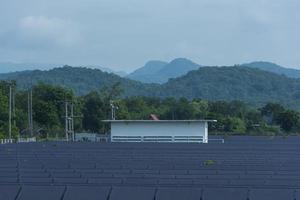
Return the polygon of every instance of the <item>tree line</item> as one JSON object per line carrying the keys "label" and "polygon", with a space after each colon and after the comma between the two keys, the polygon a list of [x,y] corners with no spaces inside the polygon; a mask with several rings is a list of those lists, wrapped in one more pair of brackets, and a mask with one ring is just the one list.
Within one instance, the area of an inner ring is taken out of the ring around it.
{"label": "tree line", "polygon": [[[75,96],[72,90],[62,87],[40,83],[32,87],[34,132],[37,137],[64,137],[65,117],[64,101],[74,102],[74,114],[76,117],[74,122],[75,132],[93,132],[103,134],[109,132],[109,126],[101,121],[111,117],[111,110],[110,106],[112,102],[117,107],[116,114],[116,119],[148,119],[150,114],[155,114],[162,120],[207,119],[216,119],[218,122],[209,124],[210,134],[218,134],[259,135],[283,135],[300,133],[300,122],[299,113],[293,110],[287,109],[281,105],[276,103],[268,103],[260,108],[252,107],[241,101],[209,101],[201,99],[197,99],[189,100],[185,98],[161,98],[137,96],[124,98],[121,98],[122,90],[119,84],[115,84],[111,87],[103,88],[98,91],[93,91],[83,96]],[[12,120],[12,136],[15,138],[19,136],[24,137],[29,136],[28,121],[28,90],[15,90],[15,82],[11,83],[3,81],[0,84],[0,138],[8,138],[9,100],[9,85],[13,85],[14,97]]]}

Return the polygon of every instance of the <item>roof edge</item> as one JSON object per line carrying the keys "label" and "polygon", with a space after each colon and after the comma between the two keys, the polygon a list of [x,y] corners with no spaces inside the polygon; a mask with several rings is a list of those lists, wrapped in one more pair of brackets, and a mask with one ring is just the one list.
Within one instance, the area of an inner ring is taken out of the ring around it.
{"label": "roof edge", "polygon": [[176,123],[177,122],[217,122],[217,120],[102,120],[102,122],[119,123],[126,122],[124,123],[137,122],[144,122],[155,123],[172,122]]}

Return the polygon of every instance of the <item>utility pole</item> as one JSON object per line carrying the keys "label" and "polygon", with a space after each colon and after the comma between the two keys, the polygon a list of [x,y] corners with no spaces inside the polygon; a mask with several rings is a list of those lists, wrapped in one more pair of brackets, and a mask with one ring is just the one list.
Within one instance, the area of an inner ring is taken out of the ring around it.
{"label": "utility pole", "polygon": [[72,101],[71,106],[71,113],[70,122],[71,124],[70,129],[72,136],[72,140],[75,141],[74,125],[74,104]]}
{"label": "utility pole", "polygon": [[15,102],[16,104],[15,99],[15,94],[16,96],[15,91],[15,89],[14,89],[12,94],[12,98],[13,102],[12,101],[13,106],[12,104],[12,110],[13,114],[12,115],[13,121],[13,125],[16,126],[16,115]]}
{"label": "utility pole", "polygon": [[71,140],[74,141],[75,141],[74,121],[75,116],[74,115],[74,103],[71,101],[65,101],[65,136],[67,141]]}
{"label": "utility pole", "polygon": [[68,141],[68,103],[69,102],[65,101],[65,133],[66,141]]}
{"label": "utility pole", "polygon": [[31,88],[30,93],[30,134],[32,138],[33,136],[33,93]]}
{"label": "utility pole", "polygon": [[12,86],[10,82],[9,89],[9,139],[12,139],[12,122],[11,124],[12,118]]}
{"label": "utility pole", "polygon": [[118,109],[118,106],[115,106],[113,101],[110,101],[111,111],[111,119],[114,120],[116,119],[116,109]]}
{"label": "utility pole", "polygon": [[31,120],[29,119],[31,119],[30,115],[31,117],[30,112],[30,94],[28,89],[27,107],[28,109],[28,130],[29,134],[31,134],[30,131],[31,124]]}
{"label": "utility pole", "polygon": [[33,106],[32,101],[32,90],[31,88],[28,92],[28,128],[30,136],[31,137],[33,137],[33,117],[32,104]]}

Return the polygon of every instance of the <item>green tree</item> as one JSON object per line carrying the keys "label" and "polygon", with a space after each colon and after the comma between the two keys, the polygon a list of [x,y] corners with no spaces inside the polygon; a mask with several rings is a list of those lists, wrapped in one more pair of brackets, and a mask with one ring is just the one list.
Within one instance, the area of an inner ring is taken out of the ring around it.
{"label": "green tree", "polygon": [[261,111],[262,116],[264,116],[266,118],[267,122],[273,124],[277,122],[279,117],[280,113],[284,112],[285,110],[283,106],[277,103],[267,103],[265,106],[260,109]]}
{"label": "green tree", "polygon": [[225,124],[225,128],[224,126],[225,131],[231,132],[239,134],[245,134],[246,132],[246,125],[244,121],[242,119],[234,117],[230,117],[226,119]]}
{"label": "green tree", "polygon": [[298,125],[299,121],[299,113],[296,112],[291,110],[287,110],[284,112],[280,113],[278,117],[277,118],[277,122],[284,131],[289,132],[291,131]]}
{"label": "green tree", "polygon": [[107,110],[109,109],[108,105],[106,104],[101,96],[98,92],[92,92],[90,93],[84,97],[84,104],[82,112],[83,114],[83,119],[82,121],[83,125],[83,129],[94,132],[102,132],[104,129],[104,125],[101,120],[108,119],[109,119]]}

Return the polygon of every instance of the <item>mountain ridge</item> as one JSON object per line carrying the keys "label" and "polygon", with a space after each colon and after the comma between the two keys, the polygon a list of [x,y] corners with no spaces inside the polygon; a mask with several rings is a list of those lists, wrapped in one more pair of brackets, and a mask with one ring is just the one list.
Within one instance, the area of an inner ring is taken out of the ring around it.
{"label": "mountain ridge", "polygon": [[175,78],[183,75],[187,73],[192,70],[199,68],[202,65],[199,65],[188,59],[184,58],[177,58],[168,63],[163,61],[151,61],[146,63],[143,67],[139,68],[132,73],[127,76],[127,78],[134,80],[140,81],[144,83],[158,83],[162,84],[167,82],[170,78]]}
{"label": "mountain ridge", "polygon": [[253,68],[242,66],[208,67],[200,67],[199,69],[190,71],[185,75],[175,78],[169,79],[169,81],[163,84],[148,84],[120,77],[114,74],[104,72],[98,69],[93,69],[81,67],[75,67],[65,66],[46,71],[36,70],[23,72],[19,72],[8,74],[0,74],[0,80],[16,80],[17,86],[21,89],[28,89],[32,83],[34,85],[41,81],[53,85],[57,85],[72,89],[79,96],[84,95],[92,91],[112,86],[114,84],[119,83],[124,91],[123,97],[134,96],[145,96],[163,98],[173,97],[178,98],[184,97],[190,99],[197,98],[215,101],[223,100],[225,101],[238,100],[246,102],[254,106],[260,106],[267,102],[277,102],[300,111],[300,79],[290,78],[286,76]]}
{"label": "mountain ridge", "polygon": [[300,70],[291,68],[284,67],[279,65],[275,63],[264,61],[254,61],[254,62],[242,64],[241,66],[251,67],[252,68],[257,68],[266,71],[272,72],[278,74],[282,74],[288,77],[295,78],[300,78]]}

